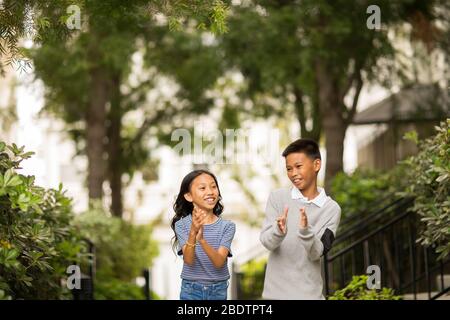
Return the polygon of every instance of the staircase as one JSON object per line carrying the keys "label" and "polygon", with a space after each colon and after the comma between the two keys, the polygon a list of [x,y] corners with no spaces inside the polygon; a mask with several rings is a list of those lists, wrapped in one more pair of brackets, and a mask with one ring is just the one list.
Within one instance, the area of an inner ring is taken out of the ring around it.
{"label": "staircase", "polygon": [[[335,290],[343,288],[350,282],[353,275],[365,275],[369,265],[379,265],[381,274],[381,287],[386,287],[394,289],[396,295],[400,295],[404,300],[450,300],[450,256],[443,261],[437,260],[437,255],[433,247],[425,247],[416,242],[419,233],[420,223],[418,216],[410,210],[414,202],[413,198],[393,198],[389,196],[380,200],[369,210],[352,214],[341,221],[337,236],[330,252],[323,257],[324,294],[328,296],[333,294]],[[259,299],[261,293],[256,289],[253,297],[243,296],[241,288],[242,282],[246,279],[253,283],[263,281],[264,275],[258,274],[258,278],[248,279],[248,275],[240,272],[240,265],[250,261],[260,259],[263,255],[260,250],[252,249],[243,261],[235,261],[233,268],[233,274],[232,295],[233,299]]]}
{"label": "staircase", "polygon": [[394,289],[396,294],[407,300],[419,300],[450,299],[450,257],[442,261],[437,259],[437,255],[433,247],[424,247],[416,242],[420,221],[416,214],[410,210],[414,200],[410,198],[399,198],[394,200],[386,198],[370,211],[351,216],[340,223],[344,227],[338,234],[331,251],[324,256],[323,268],[325,292],[327,296],[332,294],[335,290],[343,288],[351,279],[352,275],[366,274],[367,267],[371,265],[379,265],[381,273],[381,286]]}

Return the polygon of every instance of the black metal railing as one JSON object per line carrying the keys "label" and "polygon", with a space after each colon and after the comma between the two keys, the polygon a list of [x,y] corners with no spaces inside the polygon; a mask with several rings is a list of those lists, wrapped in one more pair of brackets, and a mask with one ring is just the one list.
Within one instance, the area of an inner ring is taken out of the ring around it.
{"label": "black metal railing", "polygon": [[[395,294],[405,296],[410,295],[411,299],[436,299],[450,292],[449,284],[444,281],[446,275],[450,275],[450,258],[439,261],[433,247],[425,247],[417,243],[420,223],[418,215],[410,210],[414,202],[414,198],[393,198],[386,197],[372,206],[371,210],[367,210],[358,214],[353,214],[342,220],[340,229],[331,251],[323,257],[324,293],[328,296],[338,289],[344,288],[354,275],[366,274],[368,265],[376,265],[380,267],[382,286],[394,289]],[[256,288],[255,283],[264,279],[264,271],[249,275],[242,273],[236,265],[233,269],[234,285],[234,299],[259,299],[261,288]],[[245,293],[243,287],[244,283],[253,283],[254,290]],[[259,255],[248,261],[260,259]],[[418,293],[426,293],[420,297]]]}
{"label": "black metal railing", "polygon": [[94,285],[96,261],[95,256],[95,246],[91,240],[87,239],[82,240],[86,242],[88,250],[88,273],[86,274],[82,272],[80,282],[80,288],[72,289],[73,300],[94,300]]}
{"label": "black metal railing", "polygon": [[418,293],[426,293],[426,299],[436,299],[449,291],[445,284],[444,275],[450,273],[449,257],[442,261],[437,259],[437,255],[433,247],[425,247],[417,243],[419,220],[418,216],[410,210],[414,199],[397,199],[380,211],[368,215],[364,221],[346,230],[336,238],[333,248],[328,254],[324,255],[323,265],[324,281],[324,291],[327,296],[331,294],[336,290],[344,287],[351,279],[353,275],[365,274],[369,265],[376,265],[380,267],[381,275],[381,285],[386,287],[393,288],[398,295],[405,295],[410,294],[412,299],[418,299]]}

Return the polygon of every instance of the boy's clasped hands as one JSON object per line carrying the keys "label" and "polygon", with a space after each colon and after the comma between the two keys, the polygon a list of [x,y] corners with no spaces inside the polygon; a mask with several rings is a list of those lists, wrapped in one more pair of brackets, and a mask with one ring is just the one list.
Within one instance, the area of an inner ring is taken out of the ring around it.
{"label": "boy's clasped hands", "polygon": [[[276,219],[278,227],[283,234],[286,234],[287,230],[287,226],[286,223],[289,209],[288,206],[285,206],[282,214],[278,217]],[[305,210],[305,208],[300,208],[300,211],[299,228],[304,229],[306,229],[308,225],[308,222]]]}

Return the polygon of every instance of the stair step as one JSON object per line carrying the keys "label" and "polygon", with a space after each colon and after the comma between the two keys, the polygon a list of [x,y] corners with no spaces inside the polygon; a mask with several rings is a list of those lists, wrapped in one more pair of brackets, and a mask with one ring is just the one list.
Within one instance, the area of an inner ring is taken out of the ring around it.
{"label": "stair step", "polygon": [[[427,292],[421,292],[416,294],[416,300],[429,300],[429,297]],[[414,300],[414,294],[404,294],[403,297],[404,300]],[[438,298],[437,300],[450,300],[450,294],[446,294]],[[437,292],[431,292],[431,297],[439,293]]]}

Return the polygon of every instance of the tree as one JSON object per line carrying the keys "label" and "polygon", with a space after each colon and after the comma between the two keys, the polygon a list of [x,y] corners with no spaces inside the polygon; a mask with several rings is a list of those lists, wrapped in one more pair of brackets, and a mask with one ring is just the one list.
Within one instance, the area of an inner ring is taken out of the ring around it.
{"label": "tree", "polygon": [[[90,200],[102,198],[103,182],[108,179],[112,195],[112,212],[117,216],[122,216],[122,178],[125,173],[130,175],[148,163],[149,147],[145,136],[156,124],[162,125],[172,119],[175,112],[181,113],[191,110],[184,105],[183,111],[176,103],[163,101],[157,105],[149,106],[146,98],[149,90],[153,88],[158,79],[158,70],[167,73],[174,73],[185,70],[190,77],[199,73],[198,68],[190,70],[180,66],[185,61],[189,62],[189,55],[181,48],[169,44],[175,42],[192,43],[195,49],[207,50],[198,45],[199,37],[190,34],[191,42],[185,35],[183,40],[175,29],[170,32],[166,24],[162,24],[156,19],[150,19],[143,9],[143,0],[113,6],[104,2],[97,5],[92,4],[83,8],[90,22],[89,28],[67,42],[49,41],[36,49],[32,55],[36,68],[36,74],[46,85],[47,109],[64,119],[68,125],[72,136],[77,142],[80,152],[88,156],[88,187]],[[131,75],[132,55],[143,51],[150,52],[153,60],[146,59],[147,65],[143,73],[149,78],[131,86],[127,78]],[[181,83],[180,97],[196,101],[195,105],[197,109],[204,110],[205,103],[201,104],[202,86],[208,86],[210,82],[189,81],[190,78]],[[128,112],[140,112],[145,117],[141,124],[125,125],[123,119]],[[172,47],[179,48],[178,57],[168,51]],[[171,42],[165,42],[169,37],[176,37]],[[55,70],[55,63],[63,67]],[[178,60],[167,60],[169,56]],[[196,55],[203,53],[197,50]]]}
{"label": "tree", "polygon": [[[446,21],[445,15],[448,11],[448,3],[441,1],[378,1],[377,5],[381,12],[381,29],[369,30],[365,22],[369,17],[367,10],[370,4],[368,1],[324,1],[266,0],[264,1],[248,1],[240,6],[232,7],[229,22],[230,32],[222,37],[231,65],[238,68],[248,79],[251,91],[261,92],[283,98],[281,102],[285,106],[287,101],[294,101],[296,113],[300,122],[302,135],[317,139],[323,130],[327,155],[325,179],[327,190],[334,175],[343,169],[343,143],[347,127],[351,124],[358,104],[359,95],[364,84],[377,83],[389,86],[402,76],[402,69],[396,66],[396,50],[390,32],[399,31],[404,33],[403,39],[407,41],[421,40],[428,45],[441,39],[435,21]],[[308,130],[305,129],[307,120],[313,124]],[[411,27],[410,32],[405,26]]]}
{"label": "tree", "polygon": [[[229,69],[238,69],[244,76],[248,84],[241,94],[244,98],[251,99],[254,103],[253,116],[261,116],[265,117],[272,115],[282,118],[286,117],[286,112],[293,112],[299,123],[299,132],[301,137],[313,139],[319,141],[321,136],[321,120],[317,99],[318,89],[314,82],[310,81],[304,65],[307,61],[303,57],[305,45],[300,41],[296,31],[298,27],[298,13],[288,6],[277,8],[267,8],[255,3],[254,5],[234,7],[228,22],[229,32],[220,37],[221,42]],[[276,99],[276,103],[267,102],[267,98]],[[254,30],[258,30],[257,35]]]}
{"label": "tree", "polygon": [[[5,66],[13,64],[28,63],[19,43],[20,39],[29,38],[38,43],[43,43],[55,36],[62,41],[66,40],[73,34],[67,26],[67,22],[71,17],[71,13],[75,13],[69,7],[75,5],[82,8],[90,1],[80,0],[54,0],[50,2],[45,0],[1,0],[0,5],[0,33],[1,37],[0,46],[0,73],[3,73]],[[194,17],[198,22],[198,27],[204,29],[209,28],[216,33],[222,33],[226,31],[225,19],[227,14],[227,8],[221,0],[212,1],[182,1],[159,0],[157,1],[133,1],[134,5],[140,2],[142,11],[149,18],[156,14],[165,14],[169,20],[169,24],[172,29],[181,28],[186,17]],[[104,10],[111,6],[120,5],[120,1],[109,1],[103,6]]]}

